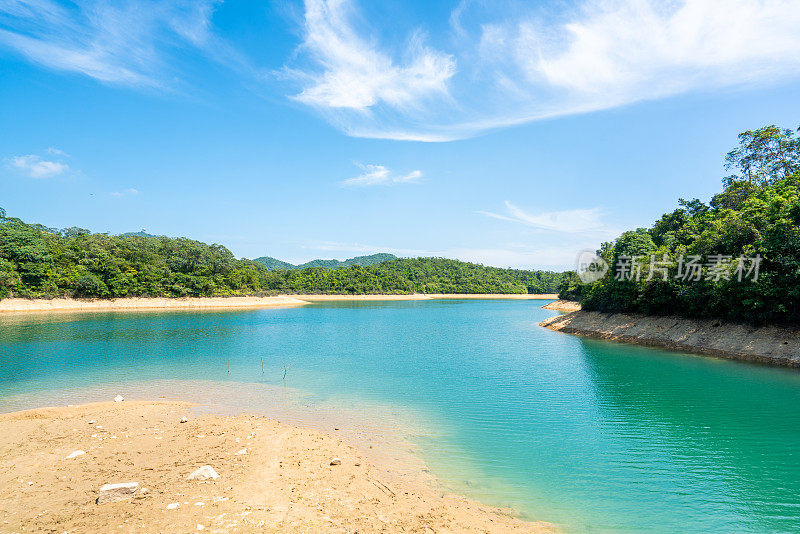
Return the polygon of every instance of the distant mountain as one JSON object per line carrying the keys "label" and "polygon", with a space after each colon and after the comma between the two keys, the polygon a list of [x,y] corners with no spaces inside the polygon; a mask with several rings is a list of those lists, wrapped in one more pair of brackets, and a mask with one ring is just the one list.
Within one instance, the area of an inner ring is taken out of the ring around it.
{"label": "distant mountain", "polygon": [[353,266],[353,265],[366,266],[376,265],[391,260],[398,259],[395,255],[387,253],[379,253],[371,255],[360,256],[341,261],[333,259],[327,260],[317,259],[298,265],[291,264],[271,257],[260,257],[253,260],[264,265],[271,270],[291,270],[302,269],[310,267],[321,267],[331,269]]}
{"label": "distant mountain", "polygon": [[260,257],[253,260],[260,263],[267,267],[267,269],[272,270],[288,270],[297,269],[298,267],[294,265],[277,259],[272,257]]}

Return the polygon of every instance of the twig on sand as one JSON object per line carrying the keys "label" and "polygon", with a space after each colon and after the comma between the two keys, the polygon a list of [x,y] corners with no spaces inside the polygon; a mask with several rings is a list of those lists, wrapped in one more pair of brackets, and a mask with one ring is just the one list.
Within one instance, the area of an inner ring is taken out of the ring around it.
{"label": "twig on sand", "polygon": [[285,382],[288,369],[291,368],[291,365],[287,366],[284,361],[283,370],[283,381]]}
{"label": "twig on sand", "polygon": [[396,494],[389,488],[384,484],[382,482],[372,479],[368,479],[382,491],[388,495],[392,497],[396,497]]}

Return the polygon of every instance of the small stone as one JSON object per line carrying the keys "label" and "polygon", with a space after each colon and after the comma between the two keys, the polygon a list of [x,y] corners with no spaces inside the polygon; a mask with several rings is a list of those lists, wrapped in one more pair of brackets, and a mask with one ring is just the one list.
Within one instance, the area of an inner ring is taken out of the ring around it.
{"label": "small stone", "polygon": [[248,454],[248,449],[246,448],[244,448],[236,452],[236,455],[244,455]]}
{"label": "small stone", "polygon": [[114,402],[123,402],[124,400],[124,399],[121,395],[118,395],[114,398]]}
{"label": "small stone", "polygon": [[95,422],[94,420],[93,420],[91,420],[87,423],[91,425],[96,423]]}
{"label": "small stone", "polygon": [[65,459],[72,459],[86,454],[86,452],[82,450],[77,450],[70,453],[67,457],[66,455]]}
{"label": "small stone", "polygon": [[189,420],[185,416],[181,418],[180,423],[185,423]]}
{"label": "small stone", "polygon": [[331,466],[340,465],[342,464],[341,459],[337,458],[333,458],[330,463]]}
{"label": "small stone", "polygon": [[106,484],[100,488],[99,495],[96,502],[100,504],[133,498],[139,487],[138,482],[127,482],[129,483]]}
{"label": "small stone", "polygon": [[187,480],[195,480],[202,481],[210,479],[216,479],[220,477],[213,468],[213,467],[209,465],[205,465],[196,470],[187,477]]}
{"label": "small stone", "polygon": [[173,510],[178,508],[179,507],[179,503],[175,502],[177,503],[172,503],[167,505],[166,508],[168,510]]}

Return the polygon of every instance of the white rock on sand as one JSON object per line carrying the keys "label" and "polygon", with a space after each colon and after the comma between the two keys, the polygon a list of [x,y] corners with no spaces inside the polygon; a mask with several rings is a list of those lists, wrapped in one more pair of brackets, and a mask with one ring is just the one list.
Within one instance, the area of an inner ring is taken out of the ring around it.
{"label": "white rock on sand", "polygon": [[220,477],[213,468],[209,465],[205,465],[196,470],[187,477],[187,480],[193,480],[204,481],[210,479],[216,479]]}
{"label": "white rock on sand", "polygon": [[337,458],[333,458],[330,462],[330,465],[333,466],[337,465],[341,465],[341,459]]}
{"label": "white rock on sand", "polygon": [[188,420],[185,416],[181,418],[180,423],[186,423]]}
{"label": "white rock on sand", "polygon": [[86,454],[86,452],[82,450],[75,450],[67,456],[66,455],[65,459],[72,459]]}
{"label": "white rock on sand", "polygon": [[178,508],[179,504],[179,503],[175,502],[177,503],[172,503],[167,505],[166,508],[168,510],[173,510]]}
{"label": "white rock on sand", "polygon": [[124,400],[124,399],[121,395],[117,395],[114,399],[115,402],[123,402]]}
{"label": "white rock on sand", "polygon": [[138,482],[129,482],[125,483],[106,484],[100,488],[99,495],[97,499],[97,504],[101,504],[133,498],[139,487]]}

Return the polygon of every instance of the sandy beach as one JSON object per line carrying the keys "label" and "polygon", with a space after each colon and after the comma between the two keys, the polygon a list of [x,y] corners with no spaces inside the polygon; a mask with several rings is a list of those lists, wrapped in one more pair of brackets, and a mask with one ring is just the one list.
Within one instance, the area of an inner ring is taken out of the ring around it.
{"label": "sandy beach", "polygon": [[542,306],[542,308],[552,310],[570,313],[576,311],[580,311],[582,308],[579,302],[564,300],[560,299]]}
{"label": "sandy beach", "polygon": [[116,311],[139,310],[236,308],[260,308],[298,306],[306,303],[300,299],[290,296],[276,296],[272,297],[204,297],[182,298],[141,298],[103,299],[82,300],[68,298],[46,299],[33,299],[11,298],[0,300],[0,313],[11,312],[58,311]]}
{"label": "sandy beach", "polygon": [[522,300],[544,300],[555,299],[558,295],[542,294],[419,294],[397,295],[283,295],[268,297],[202,297],[180,298],[141,298],[97,299],[86,300],[66,298],[42,299],[9,298],[0,300],[0,313],[29,312],[105,311],[160,310],[201,309],[227,309],[285,307],[306,305],[310,301],[398,301],[444,299],[499,299]]}
{"label": "sandy beach", "polygon": [[[0,441],[0,532],[199,532],[551,532],[553,526],[516,520],[505,511],[456,496],[443,494],[422,467],[413,475],[377,461],[366,451],[359,450],[335,434],[286,425],[261,416],[197,414],[187,402],[123,401],[54,408],[44,408],[0,415],[3,431]],[[103,484],[137,483],[136,491],[120,501],[96,503]],[[186,479],[192,472],[209,464],[220,477],[203,481]]]}
{"label": "sandy beach", "polygon": [[544,300],[557,299],[559,296],[552,294],[430,294],[414,293],[416,294],[394,295],[335,295],[313,294],[292,295],[290,296],[301,300],[312,301],[404,301],[422,300],[443,299],[474,299],[479,300],[483,299],[488,300],[497,299],[520,300]]}

